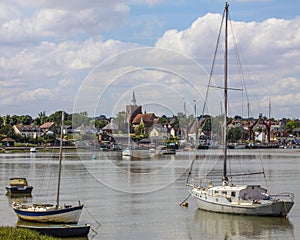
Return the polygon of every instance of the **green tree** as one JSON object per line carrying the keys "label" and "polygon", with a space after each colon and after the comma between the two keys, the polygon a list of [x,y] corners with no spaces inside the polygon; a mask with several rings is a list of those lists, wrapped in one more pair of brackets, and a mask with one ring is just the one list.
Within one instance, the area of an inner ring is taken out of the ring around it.
{"label": "green tree", "polygon": [[85,110],[85,112],[78,113],[74,113],[72,114],[72,118],[73,128],[76,128],[82,125],[87,126],[89,125],[90,120],[88,116],[88,114]]}
{"label": "green tree", "polygon": [[24,125],[29,125],[34,122],[33,121],[33,120],[31,116],[27,115],[24,115],[19,117],[19,121],[18,122],[23,124]]}
{"label": "green tree", "polygon": [[193,115],[188,116],[188,117],[184,114],[178,114],[177,116],[178,122],[181,128],[182,128],[186,129],[194,120],[195,119]]}
{"label": "green tree", "polygon": [[10,115],[6,115],[6,117],[4,119],[4,125],[9,124],[10,124]]}
{"label": "green tree", "polygon": [[179,121],[177,116],[173,116],[174,120],[174,121],[172,125],[175,129],[181,128],[180,127]]}
{"label": "green tree", "polygon": [[160,116],[158,123],[162,125],[168,124],[169,122],[169,120],[164,114],[161,118]]}
{"label": "green tree", "polygon": [[0,129],[0,134],[15,139],[16,137],[15,133],[13,129],[13,126],[9,124],[7,124]]}
{"label": "green tree", "polygon": [[232,142],[236,142],[241,139],[242,135],[242,132],[240,128],[236,127],[235,128],[231,128],[228,130],[227,139]]}
{"label": "green tree", "polygon": [[220,115],[215,117],[211,117],[211,131],[215,131],[213,132],[221,134],[220,133],[222,132],[220,131],[222,126],[223,126],[224,115],[222,114]]}
{"label": "green tree", "polygon": [[95,120],[95,126],[97,129],[101,129],[107,125],[107,121],[101,120]]}
{"label": "green tree", "polygon": [[4,119],[3,118],[5,117],[0,117],[0,127],[1,129],[4,125]]}
{"label": "green tree", "polygon": [[46,113],[44,110],[43,112],[39,112],[38,115],[38,116],[39,117],[35,118],[34,123],[36,125],[41,125],[47,121],[47,118]]}
{"label": "green tree", "polygon": [[18,116],[17,115],[13,115],[12,117],[11,115],[9,122],[6,122],[9,124],[13,126],[14,125],[18,124],[19,122]]}
{"label": "green tree", "polygon": [[204,116],[205,120],[202,121],[206,121],[201,123],[201,124],[205,124],[203,125],[202,126],[202,131],[207,132],[205,133],[209,133],[211,132],[212,124],[212,117],[208,115],[206,115]]}
{"label": "green tree", "polygon": [[299,125],[295,120],[290,120],[287,124],[286,127],[286,131],[290,134],[294,131],[292,130],[296,128],[300,126]]}
{"label": "green tree", "polygon": [[145,135],[145,129],[144,124],[140,123],[135,129],[135,135],[138,136]]}
{"label": "green tree", "polygon": [[126,122],[126,115],[125,111],[121,111],[123,112],[119,112],[115,118],[114,121],[114,123],[118,125],[119,126],[123,126]]}

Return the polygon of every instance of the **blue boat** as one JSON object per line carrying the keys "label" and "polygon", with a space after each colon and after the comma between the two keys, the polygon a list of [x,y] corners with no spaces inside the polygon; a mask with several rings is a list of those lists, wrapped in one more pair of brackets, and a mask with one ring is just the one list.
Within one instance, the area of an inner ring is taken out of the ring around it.
{"label": "blue boat", "polygon": [[56,204],[34,204],[28,205],[16,203],[13,203],[12,206],[13,209],[19,218],[26,221],[40,222],[57,223],[77,223],[80,217],[81,212],[83,208],[83,206],[79,201],[77,206],[68,205],[64,204],[65,205],[60,205],[60,188],[62,165],[62,150],[63,134],[64,116],[64,112],[62,112],[61,130],[60,143],[59,164],[58,177],[58,181],[56,199]]}
{"label": "blue boat", "polygon": [[62,223],[77,223],[80,217],[81,212],[83,205],[79,203],[78,206],[74,206],[66,205],[60,206],[49,204],[38,204],[28,205],[16,203],[13,203],[12,207],[15,212],[20,219],[27,221],[37,222]]}
{"label": "blue boat", "polygon": [[23,228],[36,231],[40,234],[45,235],[47,235],[60,238],[67,238],[82,237],[86,237],[88,234],[90,229],[90,225],[88,224],[76,225],[78,224],[70,224],[50,225],[29,225],[25,224],[27,225],[17,225],[18,228]]}

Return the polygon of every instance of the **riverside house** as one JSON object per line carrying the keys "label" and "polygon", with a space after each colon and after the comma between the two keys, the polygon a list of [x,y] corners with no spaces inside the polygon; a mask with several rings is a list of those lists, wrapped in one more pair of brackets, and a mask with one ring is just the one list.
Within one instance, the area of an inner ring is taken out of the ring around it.
{"label": "riverside house", "polygon": [[13,131],[14,129],[15,134],[20,135],[27,138],[35,138],[40,137],[41,133],[41,128],[38,126],[32,125],[28,125],[18,124],[13,126]]}

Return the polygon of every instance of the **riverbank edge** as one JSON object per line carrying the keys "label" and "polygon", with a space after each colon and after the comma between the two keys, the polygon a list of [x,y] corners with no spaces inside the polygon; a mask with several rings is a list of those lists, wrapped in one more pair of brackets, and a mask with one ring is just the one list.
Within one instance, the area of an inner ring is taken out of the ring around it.
{"label": "riverbank edge", "polygon": [[[27,147],[21,146],[23,147],[4,147],[0,148],[0,153],[13,153],[26,152],[30,152],[31,147]],[[52,152],[59,151],[59,146],[50,146],[48,147],[35,147],[35,150],[38,152]],[[74,152],[78,150],[76,147],[72,146],[65,146],[63,147],[64,151],[70,152]]]}
{"label": "riverbank edge", "polygon": [[56,240],[59,239],[54,237],[42,235],[32,230],[26,229],[22,229],[17,227],[7,226],[0,226],[0,239],[5,240]]}

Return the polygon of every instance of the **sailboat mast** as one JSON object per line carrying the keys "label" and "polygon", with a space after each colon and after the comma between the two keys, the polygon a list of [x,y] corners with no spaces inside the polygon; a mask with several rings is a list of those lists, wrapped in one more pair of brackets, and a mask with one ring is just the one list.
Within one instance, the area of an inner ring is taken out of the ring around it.
{"label": "sailboat mast", "polygon": [[224,180],[227,176],[227,140],[226,136],[227,128],[227,109],[228,101],[227,96],[228,86],[227,82],[228,66],[228,19],[228,8],[229,6],[227,2],[226,1],[225,8],[225,34],[225,43],[224,62],[224,115],[223,138],[224,147],[223,166],[223,174]]}
{"label": "sailboat mast", "polygon": [[64,120],[64,111],[62,111],[61,125],[60,136],[60,141],[59,158],[59,164],[58,177],[57,194],[56,201],[56,205],[57,209],[59,207],[60,189],[61,178],[62,164],[62,152],[63,136]]}

